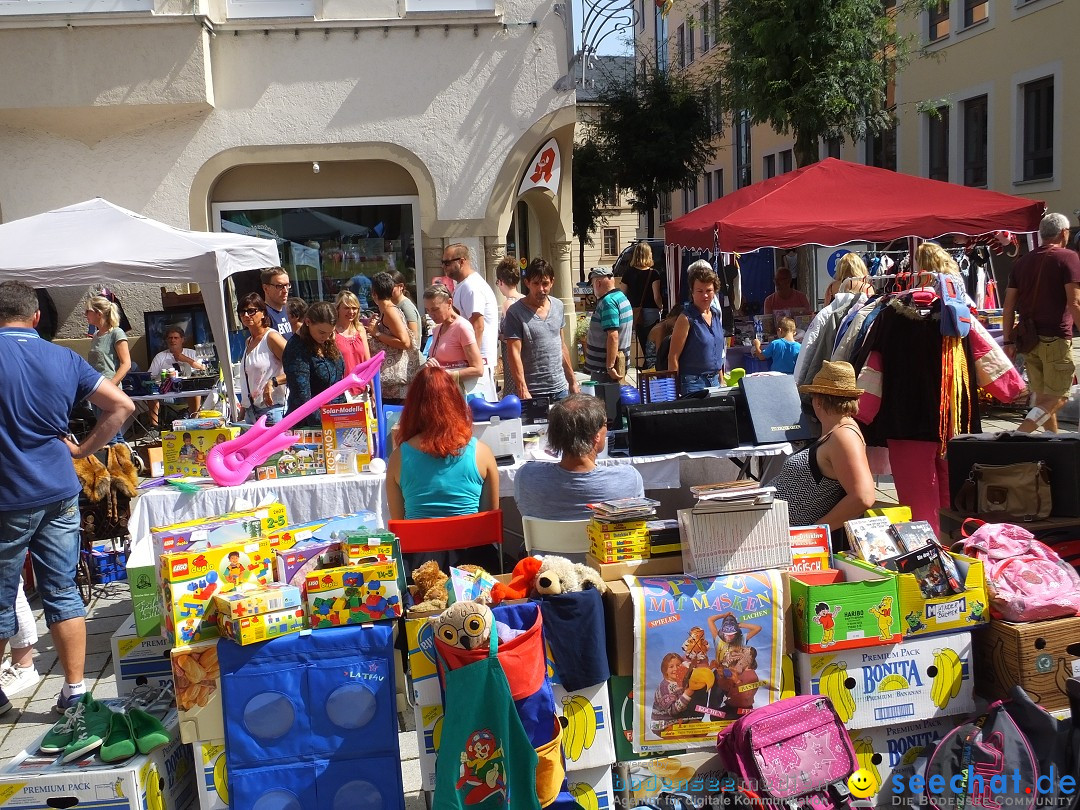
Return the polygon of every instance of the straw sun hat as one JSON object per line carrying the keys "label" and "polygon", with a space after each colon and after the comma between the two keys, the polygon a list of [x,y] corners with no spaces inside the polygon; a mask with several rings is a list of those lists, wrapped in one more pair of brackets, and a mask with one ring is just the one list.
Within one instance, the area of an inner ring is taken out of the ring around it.
{"label": "straw sun hat", "polygon": [[847,398],[858,398],[865,390],[856,386],[856,378],[853,367],[849,363],[841,361],[825,361],[821,369],[815,376],[811,384],[798,386],[801,393],[819,394]]}

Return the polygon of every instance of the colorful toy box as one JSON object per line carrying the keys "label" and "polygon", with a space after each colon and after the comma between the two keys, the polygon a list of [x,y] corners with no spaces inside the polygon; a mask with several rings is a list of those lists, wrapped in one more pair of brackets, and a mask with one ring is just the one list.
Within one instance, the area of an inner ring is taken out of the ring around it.
{"label": "colorful toy box", "polygon": [[191,744],[193,751],[195,766],[197,770],[196,779],[198,789],[200,810],[229,810],[228,780],[224,740],[206,742],[195,742]]}
{"label": "colorful toy box", "polygon": [[194,430],[178,432],[166,431],[161,434],[165,475],[179,474],[206,478],[209,474],[205,466],[206,454],[213,446],[235,438],[240,434],[240,427],[225,427],[208,430]]}
{"label": "colorful toy box", "polygon": [[878,806],[894,806],[908,802],[893,802],[890,781],[894,773],[910,776],[915,772],[914,763],[926,749],[963,721],[960,717],[936,717],[918,722],[897,724],[887,723],[877,727],[850,731],[850,736],[860,767],[870,775],[874,790],[870,798],[878,796]]}
{"label": "colorful toy box", "polygon": [[299,544],[284,552],[277,553],[275,560],[275,577],[278,582],[298,587],[305,593],[307,575],[315,570],[338,567],[346,563],[338,541],[328,541],[310,540]]}
{"label": "colorful toy box", "polygon": [[988,602],[982,561],[959,554],[945,551],[952,557],[964,588],[963,593],[931,598],[925,597],[914,574],[902,574],[868,563],[845,553],[837,555],[838,567],[846,563],[845,570],[850,572],[849,579],[856,575],[854,569],[861,569],[871,576],[887,576],[895,579],[899,601],[899,613],[902,620],[902,631],[905,637],[915,637],[967,630],[985,625],[989,620]]}
{"label": "colorful toy box", "polygon": [[[53,808],[93,808],[97,810],[186,810],[196,800],[196,769],[189,746],[175,740],[145,756],[140,754],[120,764],[105,764],[92,752],[70,763],[61,764],[55,755],[41,755],[36,752],[40,739],[5,764],[0,771],[0,809],[49,810]],[[175,713],[170,713],[162,722],[175,733],[177,721]]]}
{"label": "colorful toy box", "polygon": [[976,685],[979,695],[989,700],[1005,699],[1013,685],[1019,684],[1038,703],[1049,710],[1070,708],[1064,685],[1069,678],[1080,675],[1080,616],[1026,623],[1015,623],[993,620],[986,629],[974,634]]}
{"label": "colorful toy box", "polygon": [[137,632],[135,618],[133,614],[112,634],[111,643],[114,669],[118,695],[123,696],[131,693],[135,687],[144,685],[157,686],[171,685],[174,681],[169,655],[170,645],[167,640],[159,636],[140,637]]}
{"label": "colorful toy box", "polygon": [[297,442],[292,446],[270,456],[265,463],[255,468],[255,475],[258,480],[268,480],[326,474],[327,470],[322,434],[322,430],[293,430],[290,434],[297,436]]}
{"label": "colorful toy box", "polygon": [[401,597],[397,577],[397,564],[388,562],[317,570],[308,574],[306,581],[306,601],[312,629],[354,625],[385,619],[398,618],[402,613]]}
{"label": "colorful toy box", "polygon": [[246,617],[255,614],[264,614],[301,606],[301,593],[298,587],[276,582],[272,582],[263,588],[249,589],[214,595],[214,602],[219,617],[228,620]]}
{"label": "colorful toy box", "polygon": [[217,621],[219,631],[222,636],[242,646],[269,640],[284,635],[302,631],[305,626],[305,610],[301,606],[264,613],[248,615],[236,618],[228,618],[218,614]]}
{"label": "colorful toy box", "polygon": [[801,651],[812,652],[898,643],[902,638],[895,577],[869,577],[846,581],[845,572],[839,569],[813,573],[793,574],[789,577],[796,645]]}
{"label": "colorful toy box", "polygon": [[339,450],[350,450],[355,453],[358,472],[369,472],[371,459],[375,456],[374,439],[376,432],[375,418],[367,401],[353,403],[331,404],[322,406],[321,413],[324,451],[328,473],[337,473],[335,453]]}
{"label": "colorful toy box", "polygon": [[175,645],[189,644],[218,636],[213,603],[213,595],[230,591],[242,584],[249,586],[267,586],[273,581],[271,551],[266,540],[245,543],[239,542],[198,550],[162,555],[162,588],[164,595],[163,625],[166,637]]}
{"label": "colorful toy box", "polygon": [[328,523],[332,519],[326,518],[299,524],[290,525],[269,532],[265,536],[271,546],[279,552],[290,549],[297,544],[310,540],[314,535],[315,531]]}
{"label": "colorful toy box", "polygon": [[789,531],[792,554],[792,563],[790,570],[794,573],[806,573],[826,570],[830,569],[830,534],[828,525],[791,527]]}
{"label": "colorful toy box", "polygon": [[815,653],[796,652],[796,670],[800,694],[822,694],[830,698],[840,717],[851,728],[866,728],[893,723],[910,722],[973,712],[975,707],[972,692],[971,633],[956,633],[940,637],[907,639],[901,644]]}
{"label": "colorful toy box", "polygon": [[176,694],[180,736],[185,743],[194,743],[202,739],[224,739],[224,726],[221,695],[220,668],[217,649],[219,638],[182,648],[174,649],[171,654],[171,663]]}

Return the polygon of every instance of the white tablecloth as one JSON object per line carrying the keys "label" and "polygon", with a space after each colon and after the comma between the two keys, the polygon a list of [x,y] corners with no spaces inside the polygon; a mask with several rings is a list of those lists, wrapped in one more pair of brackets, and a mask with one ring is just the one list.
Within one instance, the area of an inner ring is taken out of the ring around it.
{"label": "white tablecloth", "polygon": [[[134,543],[148,537],[150,528],[223,513],[234,509],[251,507],[276,499],[285,504],[289,523],[301,523],[328,516],[367,509],[375,513],[381,525],[386,525],[389,515],[385,497],[384,474],[360,474],[356,475],[324,475],[248,482],[234,487],[210,486],[195,493],[185,493],[168,485],[145,491],[132,504],[128,527]],[[732,478],[731,461],[791,454],[789,442],[731,449],[639,457],[601,459],[600,464],[633,464],[641,473],[646,490],[676,489],[686,484],[719,481]],[[500,468],[500,497],[514,497],[514,477],[525,461]]]}

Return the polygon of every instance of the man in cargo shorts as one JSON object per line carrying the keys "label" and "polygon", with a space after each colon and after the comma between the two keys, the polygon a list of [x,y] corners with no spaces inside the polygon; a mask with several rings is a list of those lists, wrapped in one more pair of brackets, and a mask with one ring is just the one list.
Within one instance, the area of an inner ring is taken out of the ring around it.
{"label": "man in cargo shorts", "polygon": [[[86,640],[85,609],[74,579],[80,551],[79,483],[72,462],[105,446],[135,409],[131,399],[71,350],[45,341],[34,331],[40,317],[35,290],[19,281],[0,282],[0,459],[0,613],[0,653],[16,631],[15,598],[25,557],[29,548],[45,614],[66,677],[56,707],[61,712],[77,702],[85,690],[83,679]],[[91,434],[79,446],[68,438],[68,420],[73,405],[86,398],[102,412]],[[0,691],[0,715],[12,706]]]}
{"label": "man in cargo shorts", "polygon": [[1015,316],[1033,319],[1038,338],[1036,346],[1024,355],[1030,388],[1035,395],[1035,404],[1019,427],[1020,432],[1033,432],[1041,426],[1050,432],[1058,432],[1056,412],[1065,404],[1070,393],[1075,369],[1071,348],[1073,321],[1080,323],[1080,256],[1067,248],[1070,224],[1065,215],[1053,213],[1043,218],[1039,227],[1040,247],[1017,262],[1011,275],[1003,306],[1003,335],[1006,354],[1013,359],[1017,352],[1017,330],[1014,324]]}

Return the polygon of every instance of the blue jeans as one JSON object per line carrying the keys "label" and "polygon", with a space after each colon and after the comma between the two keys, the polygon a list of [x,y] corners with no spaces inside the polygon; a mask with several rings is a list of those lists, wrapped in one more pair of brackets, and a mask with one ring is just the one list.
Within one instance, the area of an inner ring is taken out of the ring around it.
{"label": "blue jeans", "polygon": [[29,548],[48,626],[73,618],[85,617],[86,612],[75,582],[76,569],[80,551],[80,516],[78,496],[32,508],[0,512],[0,638],[6,639],[15,635],[18,630],[14,607],[16,591],[18,587],[27,549]]}
{"label": "blue jeans", "polygon": [[717,372],[702,374],[684,374],[680,373],[679,377],[680,389],[680,394],[683,395],[703,390],[710,387],[714,387],[719,385],[719,373]]}

